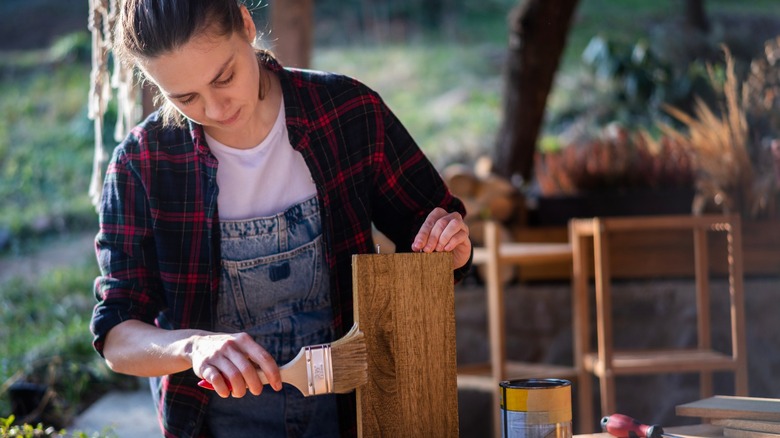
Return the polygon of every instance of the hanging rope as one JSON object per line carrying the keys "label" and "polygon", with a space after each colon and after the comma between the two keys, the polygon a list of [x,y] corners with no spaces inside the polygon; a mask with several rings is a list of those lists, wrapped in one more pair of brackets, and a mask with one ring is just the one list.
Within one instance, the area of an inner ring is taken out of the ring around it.
{"label": "hanging rope", "polygon": [[[88,27],[92,35],[92,67],[90,82],[88,117],[94,121],[95,143],[92,174],[88,194],[94,206],[98,205],[102,188],[105,167],[108,160],[108,155],[103,140],[104,117],[114,89],[116,90],[117,108],[117,119],[114,132],[114,141],[121,141],[127,133],[140,119],[141,111],[138,101],[139,97],[139,89],[134,79],[133,69],[125,66],[115,57],[111,57],[111,46],[113,39],[113,34],[121,0],[90,0],[90,6]],[[113,60],[113,74],[110,73],[109,60]]]}

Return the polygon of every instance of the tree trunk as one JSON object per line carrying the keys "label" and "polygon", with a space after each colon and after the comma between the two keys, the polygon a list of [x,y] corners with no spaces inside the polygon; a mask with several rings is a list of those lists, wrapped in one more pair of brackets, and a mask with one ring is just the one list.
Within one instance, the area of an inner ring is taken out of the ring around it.
{"label": "tree trunk", "polygon": [[309,68],[311,63],[311,57],[313,41],[314,11],[313,0],[276,0],[271,2],[271,33],[270,38],[275,44],[273,51],[281,64],[288,67]]}
{"label": "tree trunk", "polygon": [[508,178],[519,175],[525,184],[531,180],[536,142],[543,118],[547,99],[565,45],[571,19],[579,0],[526,0],[510,12],[510,29],[508,55],[505,74],[504,119],[498,133],[494,162],[496,172]]}
{"label": "tree trunk", "polygon": [[704,0],[685,0],[685,21],[687,25],[692,27],[705,33],[709,32],[710,28],[709,21],[706,15],[704,4]]}

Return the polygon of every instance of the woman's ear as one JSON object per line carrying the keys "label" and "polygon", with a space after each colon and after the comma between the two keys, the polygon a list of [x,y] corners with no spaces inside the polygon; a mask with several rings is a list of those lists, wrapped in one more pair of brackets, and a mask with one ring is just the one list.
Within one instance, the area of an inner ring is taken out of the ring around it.
{"label": "woman's ear", "polygon": [[254,22],[250,13],[245,5],[240,5],[241,12],[245,35],[250,43],[254,43],[257,35],[256,27]]}

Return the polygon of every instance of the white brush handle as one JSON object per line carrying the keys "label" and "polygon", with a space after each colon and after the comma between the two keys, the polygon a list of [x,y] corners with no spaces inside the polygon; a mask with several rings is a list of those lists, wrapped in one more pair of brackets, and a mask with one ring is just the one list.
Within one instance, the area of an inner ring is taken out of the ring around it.
{"label": "white brush handle", "polygon": [[[331,349],[330,343],[303,347],[292,361],[279,368],[282,381],[298,388],[304,396],[333,393],[333,375]],[[268,380],[262,370],[258,370],[257,374],[263,384],[268,384]]]}

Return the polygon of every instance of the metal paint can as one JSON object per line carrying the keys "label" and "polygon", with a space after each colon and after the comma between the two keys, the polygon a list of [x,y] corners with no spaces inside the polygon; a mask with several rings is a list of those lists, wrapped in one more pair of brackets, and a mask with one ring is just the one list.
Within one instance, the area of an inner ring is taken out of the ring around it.
{"label": "metal paint can", "polygon": [[503,438],[572,438],[571,382],[563,379],[519,379],[500,382],[501,429]]}

